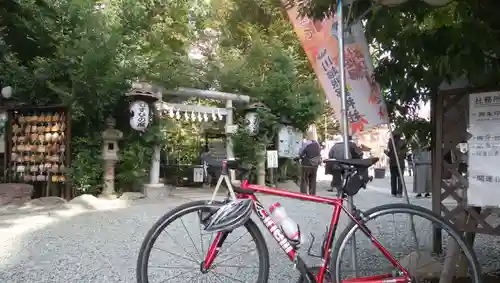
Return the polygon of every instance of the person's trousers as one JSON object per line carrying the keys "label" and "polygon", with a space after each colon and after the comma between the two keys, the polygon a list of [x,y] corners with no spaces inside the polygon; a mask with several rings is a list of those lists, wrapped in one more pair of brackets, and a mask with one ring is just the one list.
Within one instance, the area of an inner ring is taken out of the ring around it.
{"label": "person's trousers", "polygon": [[[394,196],[398,195],[402,195],[402,180],[400,176],[399,171],[397,166],[390,166],[391,184],[391,194]],[[404,168],[401,168],[401,171],[404,172]]]}
{"label": "person's trousers", "polygon": [[342,170],[339,169],[335,169],[331,171],[332,175],[331,187],[336,189],[340,189],[342,186]]}
{"label": "person's trousers", "polygon": [[302,173],[300,185],[300,192],[303,193],[307,193],[313,195],[317,194],[316,193],[316,180],[318,167],[308,166],[302,166]]}

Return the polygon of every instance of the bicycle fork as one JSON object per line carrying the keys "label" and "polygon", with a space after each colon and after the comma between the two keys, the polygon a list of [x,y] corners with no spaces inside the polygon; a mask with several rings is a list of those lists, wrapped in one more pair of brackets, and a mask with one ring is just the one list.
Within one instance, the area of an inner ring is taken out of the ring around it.
{"label": "bicycle fork", "polygon": [[220,250],[221,247],[230,232],[218,232],[214,240],[211,244],[209,248],[206,256],[204,261],[202,262],[201,266],[201,270],[203,273],[207,273],[212,266],[213,263]]}

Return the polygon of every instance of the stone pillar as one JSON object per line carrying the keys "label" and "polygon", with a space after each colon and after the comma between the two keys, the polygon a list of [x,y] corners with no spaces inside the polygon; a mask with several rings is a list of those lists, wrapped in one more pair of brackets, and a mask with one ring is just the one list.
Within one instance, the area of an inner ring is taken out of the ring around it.
{"label": "stone pillar", "polygon": [[[164,196],[169,194],[164,184],[160,182],[160,171],[161,149],[161,145],[157,140],[152,148],[153,152],[152,152],[150,168],[149,175],[149,183],[144,185],[144,192],[147,197],[154,198],[160,198]],[[159,121],[160,117],[160,112],[154,107],[155,114],[153,119],[153,125],[157,125],[161,122]]]}
{"label": "stone pillar", "polygon": [[259,155],[259,160],[257,172],[257,184],[263,186],[265,186],[266,170],[266,166],[265,168],[266,162],[266,152],[267,154],[266,148],[263,144],[260,152]]}
{"label": "stone pillar", "polygon": [[104,160],[104,184],[102,192],[100,196],[98,197],[102,198],[105,198],[112,199],[116,198],[115,189],[115,167],[117,160],[113,160],[107,159],[109,160]]}
{"label": "stone pillar", "polygon": [[227,142],[227,148],[226,146],[227,154],[227,158],[230,159],[235,158],[233,148],[233,144],[230,135],[231,134],[235,132],[232,129],[234,121],[233,120],[233,105],[231,100],[227,100],[226,103],[226,108],[227,112],[226,119],[226,125],[225,130],[226,128]]}
{"label": "stone pillar", "polygon": [[104,178],[103,191],[99,197],[101,198],[112,199],[116,198],[116,194],[114,185],[115,183],[115,166],[118,159],[118,141],[123,138],[123,133],[120,131],[114,128],[116,124],[115,119],[109,117],[106,122],[108,127],[102,134],[103,141],[102,156],[104,168]]}
{"label": "stone pillar", "polygon": [[[233,123],[234,123],[233,118],[233,105],[231,100],[227,100],[226,103],[226,108],[227,112],[226,119],[225,132],[227,136],[226,151],[226,155],[227,159],[233,159],[235,158],[233,148],[233,144],[232,139],[230,135],[234,133],[235,131]],[[229,176],[231,180],[235,180],[236,178],[235,171],[233,170],[229,170]]]}
{"label": "stone pillar", "polygon": [[153,146],[153,153],[151,162],[150,173],[150,177],[149,184],[147,184],[147,186],[154,187],[163,187],[163,184],[159,182],[160,176],[160,169],[161,149],[161,145],[157,144]]}

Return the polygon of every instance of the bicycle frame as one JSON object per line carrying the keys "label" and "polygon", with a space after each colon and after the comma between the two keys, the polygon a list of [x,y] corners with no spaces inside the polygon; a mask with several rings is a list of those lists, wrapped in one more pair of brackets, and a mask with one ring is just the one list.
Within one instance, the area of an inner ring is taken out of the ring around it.
{"label": "bicycle frame", "polygon": [[[410,282],[410,277],[408,272],[382,245],[378,240],[373,237],[371,231],[346,209],[343,205],[343,198],[330,198],[311,195],[287,191],[282,189],[270,188],[263,186],[249,184],[247,180],[243,180],[241,184],[240,188],[234,188],[234,192],[238,193],[237,198],[248,198],[252,199],[254,205],[254,209],[259,218],[288,257],[292,261],[303,276],[311,283],[323,283],[330,260],[330,256],[340,216],[342,210],[346,213],[350,219],[360,226],[361,231],[368,237],[377,248],[389,261],[394,267],[399,269],[403,275],[402,277],[395,277],[392,273],[388,274],[343,280],[342,283],[406,283]],[[259,193],[324,204],[333,206],[333,214],[331,219],[321,264],[320,269],[317,275],[313,274],[301,257],[298,254],[298,249],[291,244],[281,229],[272,219],[267,211],[264,207],[258,200],[254,193]],[[212,265],[224,241],[230,232],[218,232],[207,253],[204,263],[204,269],[208,270]]]}

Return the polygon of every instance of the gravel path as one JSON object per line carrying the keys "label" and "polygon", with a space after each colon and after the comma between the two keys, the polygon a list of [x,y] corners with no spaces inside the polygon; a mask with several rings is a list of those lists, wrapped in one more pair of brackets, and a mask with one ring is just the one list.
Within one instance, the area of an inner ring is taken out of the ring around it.
{"label": "gravel path", "polygon": [[[190,190],[176,194],[185,198],[173,197],[169,199],[154,202],[143,200],[128,206],[104,210],[72,209],[22,216],[0,216],[0,282],[13,283],[41,283],[94,282],[98,283],[121,282],[135,282],[135,268],[138,251],[145,234],[155,221],[168,210],[190,199],[206,199],[207,195],[199,190]],[[299,223],[302,231],[315,232],[320,238],[331,215],[331,207],[264,196],[260,198],[265,207],[279,200],[291,217]],[[270,282],[295,282],[298,276],[275,242],[266,233],[271,261],[271,273]],[[481,235],[477,238],[476,249],[482,263],[492,268],[498,268],[500,255],[500,239]],[[378,205],[403,200],[391,198],[389,194],[377,189],[369,189],[359,193],[355,198],[356,205],[363,210]],[[377,223],[374,233],[384,243],[397,243],[405,247],[405,238],[394,241],[395,229],[405,229],[406,222],[398,221],[394,223],[389,220]],[[366,241],[360,240],[358,255],[363,266],[373,266],[372,250]],[[320,181],[319,191],[324,195],[332,195],[324,192],[328,181]],[[430,206],[430,199],[414,200],[417,205]],[[430,236],[425,227],[420,227],[419,232],[427,240]],[[180,241],[187,246],[190,242],[189,238],[180,236]],[[339,228],[343,228],[347,221],[343,216]],[[318,260],[310,258],[308,262],[319,264]],[[183,282],[176,280],[167,282]]]}

